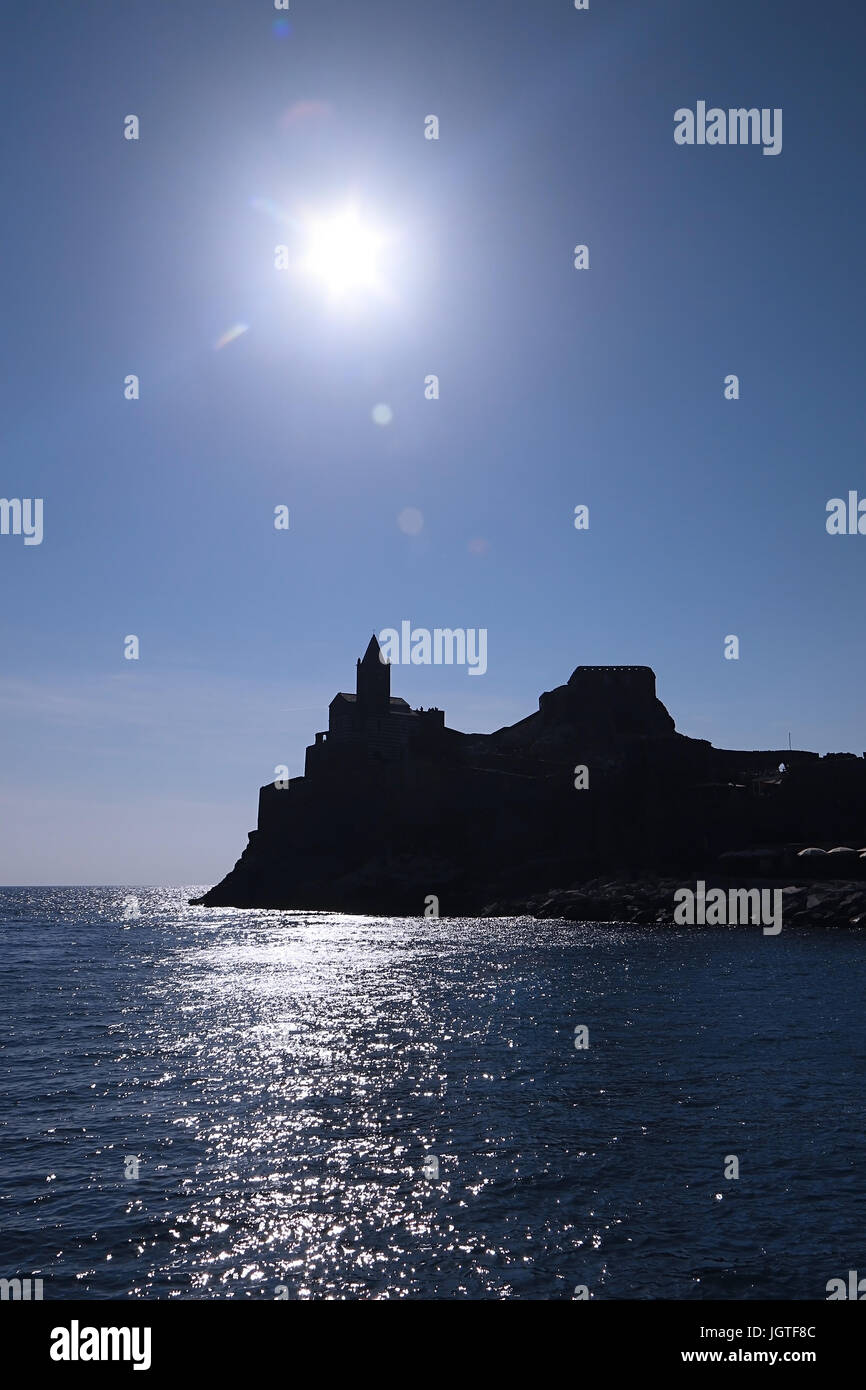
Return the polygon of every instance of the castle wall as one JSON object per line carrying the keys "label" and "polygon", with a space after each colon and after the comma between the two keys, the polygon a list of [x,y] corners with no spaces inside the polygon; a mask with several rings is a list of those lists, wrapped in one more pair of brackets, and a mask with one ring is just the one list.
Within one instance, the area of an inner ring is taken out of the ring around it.
{"label": "castle wall", "polygon": [[651,668],[643,666],[578,666],[568,681],[568,686],[587,696],[607,694],[613,691],[641,701],[651,701],[656,699],[655,674]]}

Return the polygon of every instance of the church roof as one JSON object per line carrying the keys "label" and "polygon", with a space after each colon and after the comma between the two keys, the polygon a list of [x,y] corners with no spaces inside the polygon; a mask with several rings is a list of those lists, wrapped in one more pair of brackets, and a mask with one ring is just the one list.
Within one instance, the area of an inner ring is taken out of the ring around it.
{"label": "church roof", "polygon": [[[391,696],[389,702],[391,708],[396,712],[400,710],[409,710],[409,706],[407,701],[401,697],[397,697]],[[331,702],[331,706],[338,700],[343,700],[353,704],[357,702],[357,696],[355,693],[343,692],[339,692]]]}

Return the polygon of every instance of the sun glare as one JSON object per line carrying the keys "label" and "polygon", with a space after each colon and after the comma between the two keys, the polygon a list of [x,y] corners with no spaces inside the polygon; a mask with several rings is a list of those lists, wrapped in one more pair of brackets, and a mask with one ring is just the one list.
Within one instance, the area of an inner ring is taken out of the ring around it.
{"label": "sun glare", "polygon": [[356,207],[351,206],[326,219],[310,219],[306,224],[306,245],[300,264],[305,272],[322,281],[331,296],[336,299],[354,291],[380,291],[384,288],[380,264],[380,254],[388,239],[381,231],[363,222]]}

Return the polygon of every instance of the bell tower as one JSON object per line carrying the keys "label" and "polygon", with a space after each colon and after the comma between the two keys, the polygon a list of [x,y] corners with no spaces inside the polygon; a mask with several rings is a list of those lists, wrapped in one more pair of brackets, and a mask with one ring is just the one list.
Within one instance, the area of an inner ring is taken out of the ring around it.
{"label": "bell tower", "polygon": [[377,637],[373,635],[362,659],[357,660],[356,675],[356,693],[358,710],[364,717],[388,715],[390,708],[390,665],[382,656]]}

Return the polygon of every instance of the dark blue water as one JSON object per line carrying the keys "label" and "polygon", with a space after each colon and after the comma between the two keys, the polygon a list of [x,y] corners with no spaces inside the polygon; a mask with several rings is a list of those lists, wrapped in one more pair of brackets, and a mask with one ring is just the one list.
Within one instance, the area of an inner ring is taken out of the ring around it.
{"label": "dark blue water", "polygon": [[[842,933],[766,937],[757,929],[649,929],[526,921],[397,920],[188,908],[189,889],[0,889],[0,1277],[43,1277],[45,1298],[359,1298],[571,1298],[578,1284],[598,1298],[824,1298],[827,1280],[866,1267],[866,1033],[863,1016],[866,938]],[[589,1049],[573,1047],[577,1024],[589,1027]],[[726,1155],[739,1158],[739,1180],[724,1178]],[[438,1181],[421,1171],[431,1157],[439,1159]],[[139,1159],[138,1178],[125,1176],[129,1158]]]}

